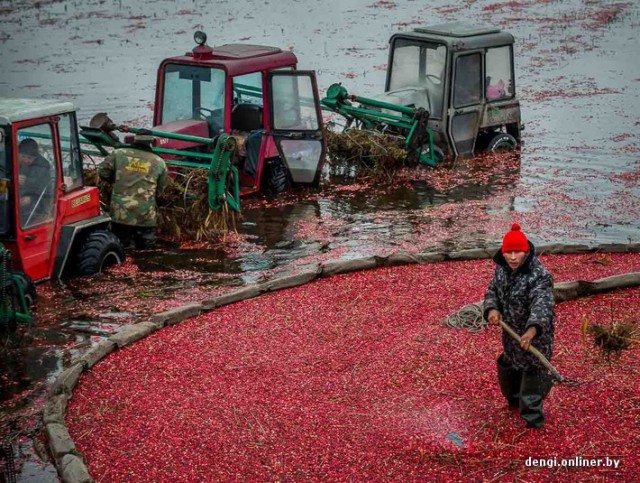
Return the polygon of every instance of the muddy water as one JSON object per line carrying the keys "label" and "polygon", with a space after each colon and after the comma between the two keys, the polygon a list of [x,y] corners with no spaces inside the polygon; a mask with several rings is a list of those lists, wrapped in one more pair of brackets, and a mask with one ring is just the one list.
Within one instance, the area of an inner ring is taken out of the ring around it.
{"label": "muddy water", "polygon": [[209,32],[211,44],[244,42],[293,48],[303,68],[316,69],[321,90],[340,80],[351,92],[372,97],[383,89],[388,37],[397,30],[454,20],[497,25],[516,34],[516,72],[525,126],[524,145],[519,157],[480,158],[458,162],[439,170],[409,172],[391,185],[327,176],[320,190],[293,192],[274,199],[257,198],[246,203],[237,233],[223,246],[191,246],[166,242],[156,251],[132,254],[125,267],[90,280],[73,280],[40,285],[35,327],[1,351],[0,440],[10,438],[17,452],[26,455],[20,478],[24,481],[53,479],[53,469],[38,456],[38,414],[46,388],[72,357],[118,327],[168,307],[202,298],[237,285],[256,282],[324,260],[392,252],[480,246],[495,243],[513,220],[521,222],[535,242],[575,242],[589,244],[640,241],[640,67],[636,51],[640,9],[636,2],[549,0],[513,2],[468,1],[403,1],[345,0],[277,2],[227,1],[169,1],[125,2],[110,0],[70,1],[0,1],[0,96],[53,97],[75,102],[82,124],[97,112],[107,111],[116,122],[150,123],[157,64],[164,58],[192,49],[192,32],[199,28]]}

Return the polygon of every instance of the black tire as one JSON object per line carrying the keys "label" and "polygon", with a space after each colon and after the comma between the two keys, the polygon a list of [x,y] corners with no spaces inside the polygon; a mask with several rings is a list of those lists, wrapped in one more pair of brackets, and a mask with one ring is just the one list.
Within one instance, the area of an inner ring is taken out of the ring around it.
{"label": "black tire", "polygon": [[493,152],[512,150],[516,149],[517,145],[517,141],[511,134],[505,133],[497,133],[492,137],[491,137],[486,146],[486,151]]}
{"label": "black tire", "polygon": [[81,276],[88,276],[100,273],[107,267],[113,265],[122,263],[125,258],[124,251],[119,239],[111,232],[104,230],[97,230],[90,233],[85,240],[80,250],[77,255],[77,273]]}
{"label": "black tire", "polygon": [[265,185],[268,192],[275,194],[285,191],[289,186],[289,182],[287,170],[280,158],[276,158],[265,161],[265,172],[263,176],[265,180]]}
{"label": "black tire", "polygon": [[34,283],[32,279],[22,271],[14,271],[13,274],[15,276],[19,279],[28,308],[35,304],[37,297],[36,288]]}
{"label": "black tire", "polygon": [[12,334],[16,332],[18,326],[17,321],[16,319],[12,317],[7,320],[5,325],[0,324],[0,334],[3,333]]}

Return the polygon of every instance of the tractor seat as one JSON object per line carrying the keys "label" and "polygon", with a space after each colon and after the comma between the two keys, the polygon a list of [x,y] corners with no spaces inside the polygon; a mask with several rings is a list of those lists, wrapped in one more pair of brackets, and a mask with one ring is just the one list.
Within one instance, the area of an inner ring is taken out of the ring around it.
{"label": "tractor seat", "polygon": [[249,132],[263,128],[263,111],[262,107],[256,104],[242,103],[234,106],[231,115],[231,129],[240,131]]}

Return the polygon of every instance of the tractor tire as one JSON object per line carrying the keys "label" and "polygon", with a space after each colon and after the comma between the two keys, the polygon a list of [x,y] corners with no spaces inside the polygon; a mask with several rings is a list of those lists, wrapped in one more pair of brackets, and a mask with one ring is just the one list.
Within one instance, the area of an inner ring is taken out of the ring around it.
{"label": "tractor tire", "polygon": [[486,146],[486,151],[493,152],[513,150],[517,148],[517,142],[515,138],[510,134],[506,133],[496,133],[488,142]]}
{"label": "tractor tire", "polygon": [[[4,325],[0,319],[0,334],[12,334],[16,332],[18,327],[17,319],[10,317],[6,321]],[[18,304],[12,306],[14,311]],[[13,303],[12,301],[8,303]]]}
{"label": "tractor tire", "polygon": [[289,186],[289,182],[287,169],[280,158],[273,158],[275,159],[266,160],[265,163],[266,173],[263,175],[265,180],[265,187],[267,191],[273,194],[277,194],[286,190]]}
{"label": "tractor tire", "polygon": [[15,276],[19,279],[23,292],[28,307],[32,307],[35,303],[37,298],[36,289],[35,285],[32,279],[22,271],[14,271],[13,274]]}
{"label": "tractor tire", "polygon": [[125,259],[124,250],[118,238],[111,232],[104,230],[97,230],[90,233],[85,240],[76,258],[77,264],[77,273],[81,276],[88,276],[100,273],[107,267],[112,265],[121,264]]}

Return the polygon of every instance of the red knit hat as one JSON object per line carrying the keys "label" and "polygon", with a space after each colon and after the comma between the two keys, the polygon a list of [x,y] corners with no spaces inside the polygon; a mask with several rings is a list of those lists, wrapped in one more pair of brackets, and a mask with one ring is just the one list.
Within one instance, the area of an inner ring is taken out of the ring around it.
{"label": "red knit hat", "polygon": [[514,251],[518,251],[529,252],[529,244],[526,235],[522,232],[519,224],[515,223],[512,226],[510,231],[504,236],[501,249],[501,253],[506,253]]}

